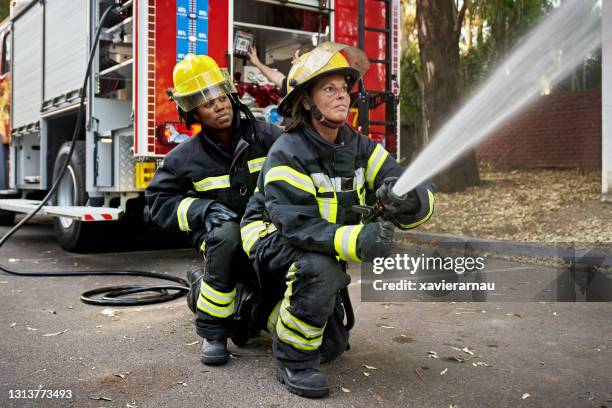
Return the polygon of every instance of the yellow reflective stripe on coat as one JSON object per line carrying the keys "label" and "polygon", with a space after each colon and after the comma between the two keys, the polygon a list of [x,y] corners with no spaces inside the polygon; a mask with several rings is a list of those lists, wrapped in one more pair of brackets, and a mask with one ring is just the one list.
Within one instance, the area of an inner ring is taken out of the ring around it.
{"label": "yellow reflective stripe on coat", "polygon": [[366,171],[366,181],[370,190],[374,190],[374,182],[377,175],[384,162],[389,155],[389,153],[378,143],[376,147],[370,156],[368,160]]}
{"label": "yellow reflective stripe on coat", "polygon": [[264,186],[271,182],[278,181],[283,181],[294,187],[304,191],[312,195],[316,195],[316,191],[312,179],[304,174],[288,166],[279,166],[271,168],[266,174],[264,181]]}
{"label": "yellow reflective stripe on coat", "polygon": [[340,258],[345,261],[349,261],[362,262],[357,255],[357,239],[360,232],[364,225],[350,225],[340,227],[336,232],[334,238],[334,247],[336,252]]}
{"label": "yellow reflective stripe on coat", "polygon": [[267,321],[267,329],[268,333],[272,334],[273,333],[277,323],[280,311],[282,300],[278,301],[276,305],[270,314]]}
{"label": "yellow reflective stripe on coat", "polygon": [[229,175],[223,175],[221,176],[204,178],[204,179],[193,183],[194,187],[197,191],[203,192],[216,189],[229,188],[230,186],[230,179]]}
{"label": "yellow reflective stripe on coat", "polygon": [[274,224],[266,223],[260,220],[256,221],[252,222],[241,228],[242,247],[246,254],[250,256],[250,251],[253,246],[257,241],[260,238],[264,237],[273,232],[277,230]]}
{"label": "yellow reflective stripe on coat", "polygon": [[264,162],[266,157],[262,157],[251,160],[250,159],[247,163],[249,170],[250,173],[254,173],[260,171],[261,171]]}
{"label": "yellow reflective stripe on coat", "polygon": [[414,228],[424,223],[425,222],[432,216],[434,208],[434,196],[432,192],[428,190],[428,192],[429,209],[426,215],[421,219],[413,223],[409,224],[399,224],[401,228],[407,229]]}
{"label": "yellow reflective stripe on coat", "polygon": [[204,298],[202,294],[201,294],[197,302],[197,308],[202,311],[210,315],[221,318],[226,318],[230,316],[234,313],[235,305],[235,301],[232,301],[229,305],[225,306],[220,306],[216,305]]}
{"label": "yellow reflective stripe on coat", "polygon": [[197,199],[192,197],[187,197],[182,200],[179,204],[177,211],[178,226],[181,231],[191,231],[189,226],[187,214],[191,203]]}
{"label": "yellow reflective stripe on coat", "polygon": [[334,192],[334,197],[327,198],[323,197],[316,197],[321,217],[331,223],[336,223],[337,217],[338,201],[336,196]]}
{"label": "yellow reflective stripe on coat", "polygon": [[230,304],[228,303],[233,302],[236,296],[236,291],[235,287],[231,292],[221,292],[213,288],[209,285],[202,279],[201,284],[200,293],[209,300],[218,304],[225,305]]}

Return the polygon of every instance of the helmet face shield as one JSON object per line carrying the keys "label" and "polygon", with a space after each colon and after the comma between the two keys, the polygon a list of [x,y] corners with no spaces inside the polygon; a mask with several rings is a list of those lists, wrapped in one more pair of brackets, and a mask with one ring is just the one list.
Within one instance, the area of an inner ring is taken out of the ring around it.
{"label": "helmet face shield", "polygon": [[226,69],[217,68],[197,75],[179,84],[174,88],[172,98],[183,111],[187,112],[199,106],[215,99],[221,96],[238,92],[231,77]]}

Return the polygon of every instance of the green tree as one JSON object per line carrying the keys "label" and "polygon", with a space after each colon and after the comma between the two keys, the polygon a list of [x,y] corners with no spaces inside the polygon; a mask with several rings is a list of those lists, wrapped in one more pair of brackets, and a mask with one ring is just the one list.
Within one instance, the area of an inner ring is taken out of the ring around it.
{"label": "green tree", "polygon": [[[459,41],[467,6],[467,0],[463,1],[461,7],[453,0],[416,0],[416,18],[421,68],[422,96],[423,112],[426,119],[424,130],[427,138],[434,135],[437,131],[457,108],[461,99],[460,86],[460,62]],[[459,191],[479,183],[478,167],[473,149],[463,155],[448,168],[439,173],[434,179],[439,190],[444,192]]]}
{"label": "green tree", "polygon": [[9,10],[10,0],[0,0],[0,21],[4,20],[9,14]]}

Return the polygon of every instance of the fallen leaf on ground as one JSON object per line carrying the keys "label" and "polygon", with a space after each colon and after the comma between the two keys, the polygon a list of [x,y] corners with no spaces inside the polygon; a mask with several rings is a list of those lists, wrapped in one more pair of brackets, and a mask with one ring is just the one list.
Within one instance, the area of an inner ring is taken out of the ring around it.
{"label": "fallen leaf on ground", "polygon": [[439,357],[437,353],[438,352],[432,351],[428,351],[428,353],[427,353],[429,358],[434,358],[438,359]]}
{"label": "fallen leaf on ground", "polygon": [[127,371],[129,372],[123,373],[112,374],[115,375],[113,376],[119,377],[123,379],[129,374],[132,372]]}
{"label": "fallen leaf on ground", "polygon": [[68,330],[64,330],[62,331],[51,333],[44,334],[43,337],[46,337],[57,336],[65,333],[69,331]]}
{"label": "fallen leaf on ground", "polygon": [[373,366],[367,365],[364,364],[363,367],[370,370],[376,370],[377,368]]}
{"label": "fallen leaf on ground", "polygon": [[180,381],[176,383],[181,385],[185,386],[188,386],[188,384]]}
{"label": "fallen leaf on ground", "polygon": [[133,403],[128,403],[126,404],[126,408],[137,408],[137,406],[135,402],[131,402]]}
{"label": "fallen leaf on ground", "polygon": [[444,375],[445,374],[448,372],[448,368],[445,368],[444,370],[440,372],[440,375]]}
{"label": "fallen leaf on ground", "polygon": [[27,330],[32,331],[37,331],[38,329],[27,326]]}
{"label": "fallen leaf on ground", "polygon": [[9,258],[9,263],[13,263],[21,261],[19,260],[21,259],[14,258]]}
{"label": "fallen leaf on ground", "polygon": [[89,399],[94,400],[111,401],[112,401],[112,399],[107,397],[96,397],[90,396]]}
{"label": "fallen leaf on ground", "polygon": [[512,313],[508,313],[507,316],[512,316],[522,318],[522,315],[516,312]]}
{"label": "fallen leaf on ground", "polygon": [[194,345],[199,343],[199,340],[196,340],[196,341],[189,343],[185,343],[186,346],[189,346]]}
{"label": "fallen leaf on ground", "polygon": [[467,347],[464,347],[464,348],[460,350],[468,354],[473,356],[474,354],[474,352]]}
{"label": "fallen leaf on ground", "polygon": [[368,372],[363,372],[364,376],[369,377],[371,374]]}
{"label": "fallen leaf on ground", "polygon": [[554,376],[548,375],[550,376],[545,376],[545,380],[549,382],[558,382],[560,381],[560,377],[558,376]]}
{"label": "fallen leaf on ground", "polygon": [[373,398],[376,400],[380,402],[384,401],[383,400],[383,399],[379,394],[375,394],[374,393]]}
{"label": "fallen leaf on ground", "polygon": [[490,364],[489,364],[481,361],[477,361],[479,362],[475,362],[471,364],[476,367],[480,366],[485,367],[490,367]]}
{"label": "fallen leaf on ground", "polygon": [[16,322],[12,322],[9,326],[11,328],[15,327],[17,323]]}
{"label": "fallen leaf on ground", "polygon": [[449,360],[453,360],[460,363],[463,363],[465,360],[458,357],[453,356],[448,358]]}
{"label": "fallen leaf on ground", "polygon": [[340,387],[342,391],[346,393],[350,393],[352,391],[349,389],[344,387]]}
{"label": "fallen leaf on ground", "polygon": [[109,308],[105,308],[101,313],[106,316],[111,317],[113,317],[119,314],[119,311],[116,309]]}
{"label": "fallen leaf on ground", "polygon": [[558,313],[556,312],[551,313],[555,316],[558,316]]}
{"label": "fallen leaf on ground", "polygon": [[382,325],[379,327],[386,329],[393,329],[396,327],[384,325]]}
{"label": "fallen leaf on ground", "polygon": [[530,396],[530,394],[528,393],[524,393],[521,398],[524,400],[525,399],[529,398]]}

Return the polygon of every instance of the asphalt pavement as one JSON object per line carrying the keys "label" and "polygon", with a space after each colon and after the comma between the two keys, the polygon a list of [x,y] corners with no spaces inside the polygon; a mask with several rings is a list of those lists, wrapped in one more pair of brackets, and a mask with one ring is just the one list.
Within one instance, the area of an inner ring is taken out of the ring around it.
{"label": "asphalt pavement", "polygon": [[[81,292],[101,286],[129,283],[153,283],[149,279],[108,276],[35,278],[0,275],[0,407],[203,407],[308,407],[312,406],[341,407],[612,407],[612,304],[608,302],[587,303],[525,302],[361,302],[360,268],[352,265],[350,290],[357,321],[351,333],[350,349],[339,360],[321,367],[332,385],[331,395],[325,400],[308,400],[288,393],[276,380],[270,337],[265,333],[243,348],[230,346],[234,358],[224,367],[204,367],[198,360],[200,343],[191,323],[193,318],[183,298],[162,304],[137,307],[109,308],[86,305],[78,300]],[[184,277],[186,269],[200,262],[193,250],[185,248],[166,249],[163,241],[148,248],[136,245],[115,253],[75,254],[62,251],[54,238],[52,226],[43,223],[28,225],[0,250],[0,262],[18,268],[30,270],[111,269],[139,269]],[[526,276],[534,280],[560,273],[554,268],[491,258],[486,268],[498,271],[521,271],[522,280],[508,291],[535,286],[524,282]],[[70,390],[70,398],[23,398],[10,398],[35,390]],[[0,226],[0,235],[8,230]]]}

